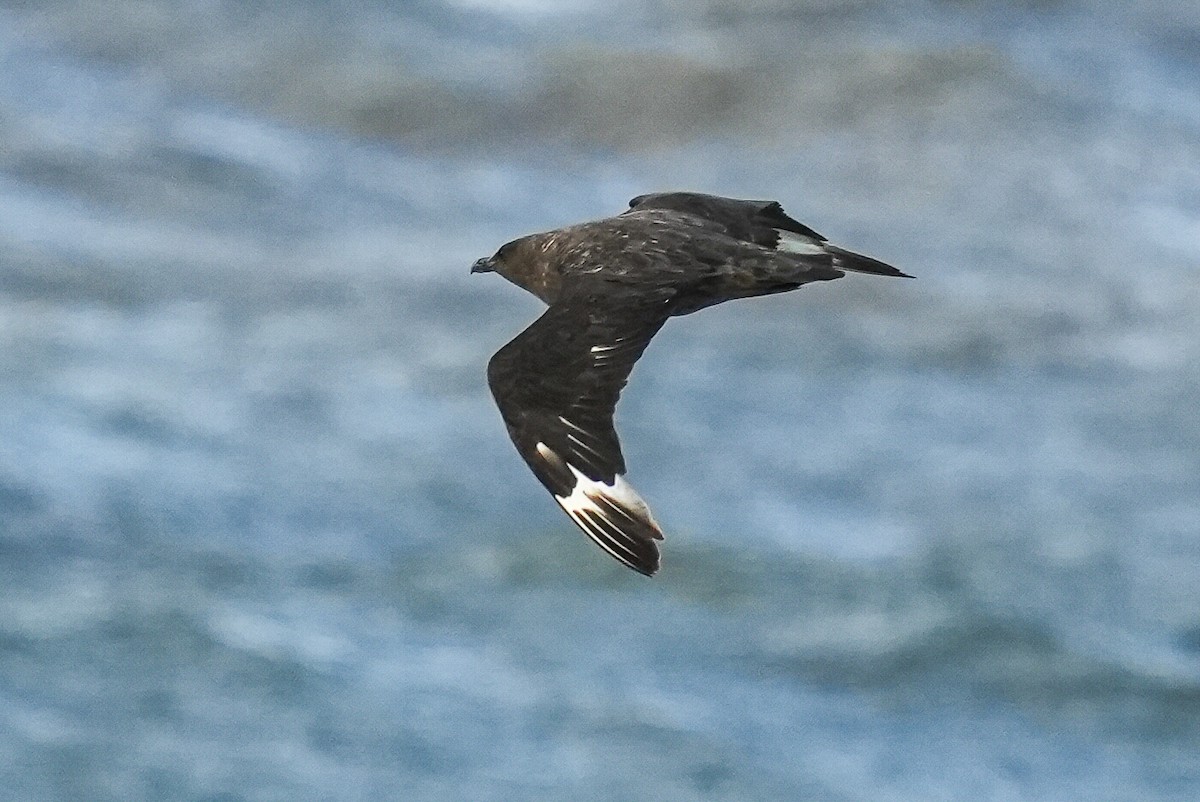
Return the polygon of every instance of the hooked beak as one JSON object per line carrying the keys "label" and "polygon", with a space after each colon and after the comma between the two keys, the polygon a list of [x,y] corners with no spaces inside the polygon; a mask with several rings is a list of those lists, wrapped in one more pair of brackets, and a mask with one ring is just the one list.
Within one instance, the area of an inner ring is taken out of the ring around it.
{"label": "hooked beak", "polygon": [[472,274],[477,273],[494,272],[495,269],[491,257],[478,259],[472,266],[470,272]]}

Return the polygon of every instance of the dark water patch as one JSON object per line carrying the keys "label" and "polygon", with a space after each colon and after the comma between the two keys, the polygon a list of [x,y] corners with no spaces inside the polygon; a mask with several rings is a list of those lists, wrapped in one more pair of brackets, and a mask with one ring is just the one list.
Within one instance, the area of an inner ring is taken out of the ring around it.
{"label": "dark water patch", "polygon": [[1177,635],[1177,642],[1181,647],[1190,651],[1200,653],[1200,624],[1180,630]]}
{"label": "dark water patch", "polygon": [[[140,186],[137,195],[149,198],[163,198],[178,194],[178,201],[191,201],[191,205],[180,207],[184,209],[201,208],[210,211],[223,200],[235,204],[240,215],[248,213],[244,201],[260,204],[276,204],[280,199],[278,176],[262,167],[248,164],[244,161],[202,151],[195,147],[158,145],[147,149],[146,155],[159,179],[168,182],[185,182],[189,185],[187,193],[168,193],[165,186],[149,189]],[[178,208],[174,207],[165,211],[175,213]]]}
{"label": "dark water patch", "polygon": [[[137,219],[149,217],[198,221],[202,220],[215,227],[220,223],[245,222],[247,213],[263,220],[261,205],[277,200],[273,176],[230,160],[181,148],[150,147],[141,152],[136,160],[115,159],[88,152],[34,152],[26,155],[10,168],[11,175],[25,184],[29,193],[71,198],[74,202],[91,204]],[[247,202],[255,204],[258,209],[247,209]]]}
{"label": "dark water patch", "polygon": [[105,655],[114,667],[128,657],[135,656],[149,664],[162,662],[182,664],[207,661],[217,657],[218,661],[224,660],[225,649],[193,611],[173,607],[154,602],[148,607],[131,598],[120,599],[118,595],[117,607],[111,616],[100,622],[99,640],[93,645],[99,649],[95,656]]}
{"label": "dark water patch", "polygon": [[329,592],[346,593],[354,591],[361,583],[362,579],[358,566],[349,560],[303,564],[296,571],[296,584],[321,592]]}
{"label": "dark water patch", "polygon": [[11,259],[0,273],[0,291],[13,299],[94,304],[117,309],[142,310],[159,303],[196,301],[214,303],[235,314],[262,313],[272,309],[343,308],[358,301],[358,292],[345,279],[280,272],[269,267],[236,263],[201,271],[185,261],[147,263],[137,259],[119,264],[104,260],[63,256],[48,262],[44,257],[28,260],[19,257]]}
{"label": "dark water patch", "polygon": [[181,432],[169,421],[150,410],[127,407],[119,409],[113,409],[101,416],[102,426],[115,436],[147,441],[162,446],[178,444],[181,438]]}
{"label": "dark water patch", "polygon": [[207,592],[217,596],[229,593],[245,593],[269,582],[269,573],[264,566],[244,554],[212,551],[199,553],[181,562],[195,572],[197,584]]}
{"label": "dark water patch", "polygon": [[26,183],[31,187],[79,196],[95,193],[103,196],[113,188],[105,183],[115,179],[111,164],[99,163],[94,159],[85,158],[83,153],[43,152],[28,153],[21,159],[7,166],[7,170],[11,176]]}
{"label": "dark water patch", "polygon": [[114,269],[103,261],[92,259],[54,259],[51,264],[46,259],[28,260],[10,257],[0,273],[0,291],[13,298],[20,300],[60,301],[69,298],[78,303],[92,303],[119,308],[143,308],[159,294],[154,291],[153,285],[163,280],[151,278],[147,281],[126,270]]}
{"label": "dark water patch", "polygon": [[13,523],[21,516],[36,514],[45,510],[45,502],[35,490],[12,477],[0,477],[0,520],[6,520]]}

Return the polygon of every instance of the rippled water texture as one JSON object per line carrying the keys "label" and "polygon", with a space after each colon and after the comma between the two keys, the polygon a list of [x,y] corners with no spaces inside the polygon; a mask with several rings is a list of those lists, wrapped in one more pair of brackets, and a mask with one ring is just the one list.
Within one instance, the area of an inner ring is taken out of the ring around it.
{"label": "rippled water texture", "polygon": [[[1200,798],[1200,17],[1194,3],[726,2],[480,0],[264,4],[66,1],[0,4],[0,785],[13,800],[168,800],[1179,800]],[[467,276],[470,263],[517,235],[619,211],[631,195],[670,187],[776,199],[819,232],[919,276],[909,283],[856,276],[783,296],[733,303],[669,323],[638,365],[617,415],[632,479],[667,530],[663,573],[649,581],[617,566],[573,528],[517,458],[484,386],[487,357],[538,314],[539,302],[493,276]]]}

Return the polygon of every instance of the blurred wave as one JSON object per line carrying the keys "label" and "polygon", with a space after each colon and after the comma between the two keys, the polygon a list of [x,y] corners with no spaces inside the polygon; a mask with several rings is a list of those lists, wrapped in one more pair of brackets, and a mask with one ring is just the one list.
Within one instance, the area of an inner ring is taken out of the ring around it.
{"label": "blurred wave", "polygon": [[[941,27],[937,43],[918,33],[940,3],[804,2],[649,4],[542,4],[536,9],[498,3],[463,7],[452,4],[345,2],[293,6],[284,13],[268,4],[174,4],[108,0],[100,3],[58,3],[24,21],[30,30],[69,46],[72,52],[291,121],[320,125],[424,148],[489,149],[529,143],[653,152],[713,137],[738,137],[761,146],[798,147],[832,130],[851,130],[860,138],[882,131],[903,135],[919,121],[979,130],[1011,119],[1031,104],[1060,114],[1080,105],[1072,83],[1057,88],[1022,74],[1014,52],[981,42],[977,33],[1006,33],[1013,23],[1002,14],[981,14]],[[1066,28],[1078,24],[1088,6],[1055,17],[1053,9],[1071,4],[1049,3],[1048,23]],[[1138,22],[1156,19],[1151,4],[1101,17],[1126,15]],[[949,106],[970,107],[971,114],[952,123],[936,112]],[[555,36],[542,36],[549,21]]]}

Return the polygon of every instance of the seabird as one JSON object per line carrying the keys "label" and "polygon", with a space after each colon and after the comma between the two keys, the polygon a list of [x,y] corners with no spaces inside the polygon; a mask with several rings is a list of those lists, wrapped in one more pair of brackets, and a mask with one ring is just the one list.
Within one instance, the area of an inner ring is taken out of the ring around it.
{"label": "seabird", "polygon": [[810,282],[842,278],[846,271],[896,277],[910,277],[886,263],[834,246],[817,232],[787,216],[778,202],[743,200],[689,192],[644,194],[630,201],[628,210],[615,216],[525,236],[504,244],[493,256],[475,261],[470,272],[495,272],[548,304],[545,313],[490,358],[487,371],[489,385],[513,443],[533,472],[572,520],[597,544],[624,565],[650,576],[661,566],[658,545],[664,534],[644,501],[625,479],[626,467],[613,423],[614,408],[634,364],[669,317],[687,314],[728,300],[790,291]]}

